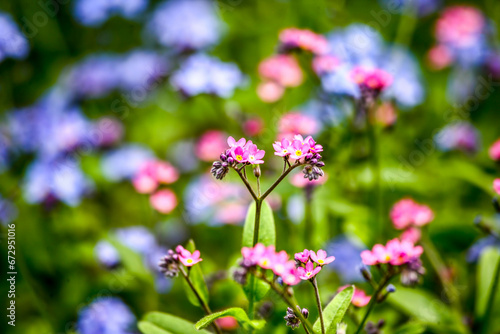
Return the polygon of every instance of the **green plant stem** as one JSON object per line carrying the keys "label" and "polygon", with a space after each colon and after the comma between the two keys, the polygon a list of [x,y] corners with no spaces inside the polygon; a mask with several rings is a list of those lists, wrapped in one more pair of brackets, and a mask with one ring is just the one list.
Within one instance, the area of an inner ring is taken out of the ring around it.
{"label": "green plant stem", "polygon": [[372,296],[368,305],[367,311],[366,312],[364,316],[357,329],[356,334],[360,334],[363,329],[365,323],[368,318],[369,315],[378,301],[380,292],[381,292],[390,280],[392,277],[391,273],[384,276],[384,277],[378,286],[378,287],[375,292]]}
{"label": "green plant stem", "polygon": [[494,273],[493,280],[491,290],[489,293],[489,295],[486,307],[486,311],[482,322],[481,331],[482,334],[486,334],[488,331],[489,327],[489,323],[491,316],[492,310],[494,306],[494,302],[496,295],[500,279],[500,257],[496,264],[495,275]]}
{"label": "green plant stem", "polygon": [[249,183],[247,179],[241,172],[241,171],[235,168],[234,168],[247,188],[252,197],[255,201],[258,201],[259,198],[257,196],[255,192]]}
{"label": "green plant stem", "polygon": [[311,281],[315,291],[315,295],[317,307],[318,308],[319,316],[321,327],[322,334],[325,334],[325,328],[323,316],[323,312],[320,298],[319,289],[317,284],[316,277],[313,277],[313,278]]}
{"label": "green plant stem", "polygon": [[294,298],[290,298],[287,294],[285,290],[281,289],[275,282],[269,280],[263,275],[256,276],[261,279],[265,282],[270,285],[270,286],[285,302],[292,309],[303,325],[304,330],[308,334],[315,334],[312,326],[309,322],[303,315],[298,307],[296,302]]}
{"label": "green plant stem", "polygon": [[[195,295],[206,314],[208,315],[212,314],[212,313],[209,307],[204,301],[194,286],[188,275],[182,266],[179,266],[180,270],[184,278],[191,289]],[[213,321],[212,325],[216,333],[221,334],[222,334],[221,330],[218,325],[214,322]]]}
{"label": "green plant stem", "polygon": [[262,201],[261,199],[257,199],[255,202],[256,206],[255,207],[255,216],[254,227],[253,242],[253,246],[254,246],[258,243],[259,237],[260,221],[261,209],[262,205]]}
{"label": "green plant stem", "polygon": [[270,187],[260,198],[262,200],[266,198],[279,184],[293,169],[297,167],[303,165],[300,163],[296,163],[292,165],[284,172],[280,176]]}

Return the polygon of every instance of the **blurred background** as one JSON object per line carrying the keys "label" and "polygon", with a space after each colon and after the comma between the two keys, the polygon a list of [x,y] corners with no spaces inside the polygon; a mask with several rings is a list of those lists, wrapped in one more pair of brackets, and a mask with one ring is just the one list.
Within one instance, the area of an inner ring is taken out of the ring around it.
{"label": "blurred background", "polygon": [[[111,304],[102,311],[102,318],[133,323],[147,312],[160,309],[196,322],[204,313],[189,303],[178,280],[166,280],[157,269],[157,261],[169,248],[193,238],[204,259],[202,266],[210,288],[212,310],[246,305],[245,294],[227,271],[236,265],[240,250],[242,225],[251,199],[235,174],[218,183],[209,173],[211,164],[226,147],[226,136],[251,138],[266,154],[262,168],[264,186],[269,186],[280,173],[281,159],[273,155],[272,142],[288,134],[312,135],[324,147],[325,177],[321,183],[307,186],[298,175],[286,179],[269,199],[275,215],[278,248],[293,253],[304,249],[303,221],[311,221],[313,246],[330,250],[337,259],[322,278],[322,294],[332,295],[341,285],[363,281],[358,272],[360,251],[399,235],[389,220],[390,208],[401,198],[410,197],[432,208],[435,218],[426,231],[446,264],[446,274],[456,283],[464,317],[473,319],[476,288],[476,263],[483,249],[499,242],[482,236],[472,223],[479,213],[486,221],[497,224],[491,202],[500,156],[498,110],[500,99],[500,57],[497,34],[500,4],[492,0],[466,2],[430,0],[347,1],[151,0],[10,0],[0,3],[0,215],[2,238],[1,263],[7,263],[7,223],[16,224],[16,328],[0,322],[1,333],[125,333],[118,329],[107,332],[95,326],[100,320],[86,318],[85,307],[103,297]],[[345,70],[360,64],[374,65],[392,74],[392,86],[382,94],[375,116],[377,144],[364,130],[353,125],[357,90],[346,82]],[[292,27],[308,29],[327,38],[327,51],[303,50],[292,55],[283,54],[280,31]],[[411,319],[427,323],[429,333],[455,333],[428,319],[420,319],[409,306],[394,302],[374,313],[387,319],[389,332]],[[428,270],[419,291],[431,301],[448,304],[433,267],[424,263]],[[266,333],[288,333],[282,319],[285,307],[273,300],[262,309],[269,321]],[[163,171],[159,183],[147,177],[152,163]],[[297,298],[308,298],[309,290],[300,285]],[[9,285],[1,283],[0,294],[6,297]],[[2,298],[4,310],[10,300]]]}

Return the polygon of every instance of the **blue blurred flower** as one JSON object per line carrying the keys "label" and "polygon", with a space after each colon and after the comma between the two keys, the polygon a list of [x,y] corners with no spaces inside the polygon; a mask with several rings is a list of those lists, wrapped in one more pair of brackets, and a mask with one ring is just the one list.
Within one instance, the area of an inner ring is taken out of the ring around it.
{"label": "blue blurred flower", "polygon": [[47,200],[56,199],[61,201],[71,206],[75,206],[79,204],[83,196],[90,192],[93,187],[93,183],[84,175],[77,163],[73,160],[61,158],[62,159],[47,160],[37,159],[29,166],[24,179],[23,186],[24,197],[28,203],[40,203]]}
{"label": "blue blurred flower", "polygon": [[132,227],[120,228],[115,231],[116,236],[120,242],[129,248],[142,255],[147,256],[156,249],[157,243],[155,237],[146,227],[140,226],[130,226]]}
{"label": "blue blurred flower", "polygon": [[152,152],[149,148],[136,144],[128,144],[106,154],[101,161],[101,168],[104,176],[111,181],[117,181],[132,178],[138,171],[145,162],[155,158]]}
{"label": "blue blurred flower", "polygon": [[9,57],[17,59],[22,59],[28,54],[29,50],[29,45],[27,40],[9,14],[3,13],[5,12],[0,12],[0,62]]}
{"label": "blue blurred flower", "polygon": [[96,245],[94,249],[94,253],[99,263],[103,265],[108,268],[112,268],[117,266],[121,260],[118,252],[108,241],[100,240]]}
{"label": "blue blurred flower", "polygon": [[155,36],[159,43],[168,47],[173,47],[179,50],[191,49],[198,50],[216,44],[220,38],[221,33],[223,29],[223,25],[216,12],[214,3],[207,0],[192,0],[188,1],[178,0],[171,0],[162,3],[158,6],[148,24],[148,32]]}
{"label": "blue blurred flower", "polygon": [[17,218],[18,214],[18,210],[14,203],[7,199],[5,199],[0,196],[0,223],[4,225],[10,224],[13,221]]}
{"label": "blue blurred flower", "polygon": [[201,94],[213,94],[226,98],[232,96],[236,88],[243,85],[245,80],[244,76],[236,65],[232,63],[226,63],[222,62],[217,58],[209,56],[205,54],[196,54],[189,57],[172,76],[171,82],[174,87],[189,96]]}
{"label": "blue blurred flower", "polygon": [[148,0],[77,0],[76,2],[74,11],[76,19],[82,24],[88,26],[97,26],[105,22],[112,16],[116,15],[131,19],[135,18],[147,8]]}
{"label": "blue blurred flower", "polygon": [[3,133],[1,129],[0,130],[0,173],[4,171],[6,167],[8,167],[10,153],[11,147],[11,142],[9,138]]}
{"label": "blue blurred flower", "polygon": [[360,268],[361,260],[360,254],[366,247],[357,239],[351,236],[345,235],[339,235],[327,244],[326,249],[327,253],[335,256],[335,261],[328,265],[327,267],[333,269],[340,277],[343,283],[359,282],[364,281],[359,269]]}
{"label": "blue blurred flower", "polygon": [[94,300],[92,303],[80,310],[76,327],[79,334],[131,334],[136,333],[135,327],[136,325],[136,318],[129,308],[121,299],[114,297],[103,297]]}
{"label": "blue blurred flower", "polygon": [[434,139],[439,149],[443,151],[459,150],[470,153],[476,152],[480,146],[480,135],[478,130],[470,123],[463,121],[459,121],[446,126],[436,134]]}
{"label": "blue blurred flower", "polygon": [[421,17],[429,15],[433,13],[441,6],[442,0],[379,0],[382,6],[386,9],[391,13],[398,13],[400,14],[408,11],[412,12],[415,11],[417,15]]}
{"label": "blue blurred flower", "polygon": [[472,263],[477,261],[484,250],[489,247],[495,247],[500,249],[500,239],[492,235],[489,235],[489,236],[482,238],[477,241],[468,249],[466,257],[467,262]]}

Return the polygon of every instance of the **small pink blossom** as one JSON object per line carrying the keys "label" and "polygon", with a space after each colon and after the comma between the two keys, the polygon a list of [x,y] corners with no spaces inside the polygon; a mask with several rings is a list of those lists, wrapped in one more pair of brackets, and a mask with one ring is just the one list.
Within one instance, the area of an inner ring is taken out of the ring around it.
{"label": "small pink blossom", "polygon": [[233,146],[231,149],[231,155],[235,161],[239,163],[243,163],[248,162],[248,160],[249,152],[242,147],[240,146]]}
{"label": "small pink blossom", "polygon": [[385,71],[381,69],[371,69],[358,66],[354,68],[351,72],[351,78],[354,82],[360,86],[364,86],[368,88],[376,91],[380,91],[386,88],[391,85],[393,80],[392,75]]}
{"label": "small pink blossom", "polygon": [[244,133],[250,136],[255,136],[259,134],[263,131],[264,127],[264,121],[259,117],[254,117],[244,122],[243,127]]}
{"label": "small pink blossom", "polygon": [[289,155],[291,154],[290,149],[290,145],[291,145],[290,141],[285,138],[284,138],[280,141],[282,142],[276,141],[277,142],[273,143],[273,147],[275,150],[275,155],[284,157]]}
{"label": "small pink blossom", "polygon": [[[359,307],[363,307],[367,305],[371,299],[371,296],[366,295],[365,291],[356,287],[354,287],[354,293],[352,297],[351,302],[354,306]],[[338,291],[339,292],[345,289],[351,285],[346,285],[339,288]]]}
{"label": "small pink blossom", "polygon": [[265,156],[265,151],[263,150],[259,150],[255,144],[251,144],[248,148],[248,150],[247,161],[251,164],[261,164],[265,162],[261,159]]}
{"label": "small pink blossom", "polygon": [[226,149],[226,135],[222,131],[214,130],[209,130],[202,134],[196,144],[195,149],[195,153],[198,158],[203,161],[211,162],[219,158],[221,152]]}
{"label": "small pink blossom", "polygon": [[310,251],[306,249],[304,249],[304,251],[299,253],[295,253],[295,257],[294,255],[295,260],[299,261],[303,263],[307,263],[309,261],[310,255]]}
{"label": "small pink blossom", "polygon": [[261,62],[258,69],[261,77],[266,81],[271,81],[276,83],[283,87],[296,87],[303,83],[303,76],[302,71],[297,61],[293,56],[287,55],[277,55],[266,59]]}
{"label": "small pink blossom", "polygon": [[489,155],[492,160],[496,161],[500,161],[500,139],[499,139],[493,143],[489,149]]}
{"label": "small pink blossom", "polygon": [[440,43],[446,44],[458,48],[466,48],[474,45],[484,32],[486,25],[486,20],[482,12],[477,8],[469,6],[454,6],[446,8],[442,15],[437,21],[435,30],[436,38]]}
{"label": "small pink blossom", "polygon": [[390,213],[390,217],[396,229],[403,229],[407,228],[411,226],[421,226],[425,225],[429,223],[434,219],[434,215],[432,211],[428,206],[419,204],[409,198],[401,200],[394,204],[392,208]]}
{"label": "small pink blossom", "polygon": [[300,140],[306,143],[310,146],[310,152],[313,153],[319,153],[323,151],[323,146],[316,143],[316,141],[311,137],[313,136],[307,136],[303,141],[301,135],[296,135],[295,138]]}
{"label": "small pink blossom", "polygon": [[155,163],[156,173],[156,178],[159,183],[168,184],[174,183],[174,182],[178,180],[179,176],[179,173],[176,168],[169,163],[164,161],[159,161]]}
{"label": "small pink blossom", "polygon": [[220,328],[226,331],[232,331],[238,328],[239,325],[237,321],[234,317],[229,316],[225,316],[217,319],[215,321]]}
{"label": "small pink blossom", "polygon": [[274,258],[273,261],[272,269],[275,275],[280,276],[281,276],[287,272],[291,267],[295,268],[295,262],[293,261],[289,261],[289,257],[287,253],[284,251],[280,251],[282,252],[277,253]]}
{"label": "small pink blossom", "polygon": [[308,261],[305,266],[306,267],[298,267],[297,269],[300,279],[304,280],[308,280],[311,279],[317,275],[321,270],[321,266],[319,266],[319,265],[315,267],[313,262],[309,261]]}
{"label": "small pink blossom", "polygon": [[147,194],[151,193],[157,189],[158,185],[158,183],[154,177],[145,173],[140,173],[132,179],[132,183],[134,187],[137,192],[143,194]]}
{"label": "small pink blossom", "polygon": [[494,189],[496,193],[500,195],[500,178],[498,178],[493,181],[493,189]]}
{"label": "small pink blossom", "polygon": [[292,143],[289,148],[291,150],[290,159],[297,160],[298,160],[305,157],[309,152],[310,148],[309,144],[303,143],[302,141],[295,139]]}
{"label": "small pink blossom", "polygon": [[326,265],[334,261],[336,257],[332,256],[327,257],[327,252],[323,250],[319,249],[316,254],[314,251],[310,251],[310,256],[311,260],[318,264],[320,266]]}
{"label": "small pink blossom", "polygon": [[407,229],[401,234],[401,240],[405,240],[413,243],[417,243],[420,240],[421,236],[421,230],[417,227],[411,227]]}
{"label": "small pink blossom", "polygon": [[264,102],[268,103],[272,103],[277,101],[281,99],[285,92],[285,88],[280,84],[273,81],[265,81],[267,82],[260,83],[257,88],[257,94],[260,99]]}
{"label": "small pink blossom", "polygon": [[150,196],[150,202],[153,208],[159,212],[165,214],[172,212],[176,207],[178,203],[176,196],[174,192],[168,189],[162,189]]}
{"label": "small pink blossom", "polygon": [[438,44],[430,49],[427,54],[427,60],[431,68],[435,70],[440,70],[449,66],[454,61],[453,56],[448,47],[442,44]]}
{"label": "small pink blossom", "polygon": [[176,247],[176,250],[179,256],[179,259],[184,266],[189,267],[193,266],[193,265],[202,261],[203,260],[200,256],[200,251],[196,250],[192,253],[185,249],[181,246],[180,245]]}
{"label": "small pink blossom", "polygon": [[243,148],[244,147],[247,145],[247,142],[245,138],[241,138],[237,141],[231,136],[230,135],[227,139],[227,144],[228,144],[230,148],[241,147]]}
{"label": "small pink blossom", "polygon": [[411,242],[407,240],[391,239],[386,245],[376,244],[372,249],[372,251],[366,250],[361,253],[362,262],[366,265],[371,265],[388,263],[396,266],[405,264],[414,259],[419,258],[423,251],[422,246],[416,246]]}
{"label": "small pink blossom", "polygon": [[283,275],[281,275],[281,277],[284,283],[291,286],[298,284],[301,280],[298,268],[292,267],[287,267],[287,269]]}
{"label": "small pink blossom", "polygon": [[281,44],[287,49],[291,49],[298,48],[304,50],[309,51],[317,55],[321,55],[326,53],[329,49],[328,41],[324,36],[315,33],[310,30],[304,29],[292,28],[288,28],[281,31],[279,37]]}
{"label": "small pink blossom", "polygon": [[321,75],[335,71],[340,65],[340,61],[337,57],[329,55],[325,55],[321,56],[318,56],[313,59],[312,65],[313,69],[317,75]]}

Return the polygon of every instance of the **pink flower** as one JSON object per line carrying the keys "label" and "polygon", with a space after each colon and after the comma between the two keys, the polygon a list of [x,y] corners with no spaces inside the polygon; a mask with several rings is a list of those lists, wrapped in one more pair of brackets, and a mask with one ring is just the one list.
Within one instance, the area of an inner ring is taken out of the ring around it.
{"label": "pink flower", "polygon": [[227,140],[227,144],[228,144],[230,148],[243,147],[245,146],[247,142],[245,138],[241,138],[237,141],[231,136],[229,136]]}
{"label": "pink flower", "polygon": [[277,55],[266,59],[261,62],[258,69],[261,77],[267,81],[271,81],[276,83],[283,87],[298,87],[303,81],[303,76],[302,71],[297,61],[293,56],[287,55]]}
{"label": "pink flower", "polygon": [[309,152],[310,148],[309,144],[303,143],[302,141],[295,139],[289,148],[291,152],[290,157],[290,159],[297,160],[298,160],[306,156]]}
{"label": "pink flower", "polygon": [[[371,298],[371,296],[366,295],[365,291],[356,287],[354,289],[354,293],[352,297],[351,302],[354,306],[358,307],[362,307],[366,306],[369,302]],[[338,291],[339,292],[345,289],[351,285],[346,285],[339,288]]]}
{"label": "pink flower", "polygon": [[249,153],[247,150],[240,146],[233,146],[231,149],[231,155],[235,161],[239,163],[243,163],[248,162],[248,159]]}
{"label": "pink flower", "polygon": [[324,54],[328,51],[329,47],[327,39],[323,36],[315,33],[310,30],[304,29],[292,28],[288,28],[280,32],[279,39],[283,46],[287,49],[292,49],[297,48],[312,52],[313,53],[319,55]]}
{"label": "pink flower", "polygon": [[448,47],[442,44],[438,44],[430,49],[427,54],[427,59],[431,68],[435,70],[440,70],[449,66],[453,61],[453,56]]}
{"label": "pink flower", "polygon": [[184,266],[189,267],[193,266],[193,265],[202,261],[203,259],[200,258],[200,251],[196,250],[192,253],[185,249],[181,246],[180,245],[176,247],[176,250],[179,256],[179,259]]}
{"label": "pink flower", "polygon": [[249,144],[248,150],[247,161],[251,164],[260,164],[264,163],[264,161],[260,159],[264,158],[265,152],[264,150],[259,150],[255,144],[251,144],[250,146]]}
{"label": "pink flower", "polygon": [[396,229],[404,229],[411,226],[422,226],[427,224],[434,219],[434,215],[432,211],[429,207],[425,205],[421,205],[409,198],[401,200],[394,204],[391,210],[390,215],[392,221]]}
{"label": "pink flower", "polygon": [[255,136],[262,132],[264,128],[264,121],[259,117],[256,117],[246,120],[243,125],[243,129],[246,134],[250,136]]}
{"label": "pink flower", "polygon": [[137,175],[132,179],[132,183],[137,192],[142,194],[146,194],[151,193],[156,190],[157,186],[158,188],[158,183],[154,177],[148,174],[144,173],[140,173]]}
{"label": "pink flower", "polygon": [[307,115],[302,114],[298,112],[290,112],[283,115],[279,121],[278,125],[279,139],[282,139],[287,137],[291,137],[297,134],[316,134],[320,129],[320,125],[316,119]]}
{"label": "pink flower", "polygon": [[317,266],[315,267],[313,262],[309,261],[305,264],[305,268],[303,267],[298,267],[297,269],[300,279],[304,280],[308,280],[311,279],[317,275],[321,270],[321,266]]}
{"label": "pink flower", "polygon": [[303,188],[307,186],[318,186],[324,184],[327,180],[328,178],[326,174],[322,177],[317,179],[309,180],[306,176],[305,178],[303,173],[295,173],[290,179],[290,183],[296,187],[301,188]]}
{"label": "pink flower", "polygon": [[390,86],[393,80],[392,75],[385,71],[381,69],[370,69],[358,66],[354,68],[351,72],[351,79],[360,86],[364,86],[368,88],[376,91],[380,91]]}
{"label": "pink flower", "polygon": [[313,69],[317,75],[321,75],[332,72],[340,66],[340,61],[337,57],[329,55],[326,55],[322,56],[318,56],[313,59],[312,65]]}
{"label": "pink flower", "polygon": [[277,142],[273,143],[273,147],[275,150],[275,155],[284,157],[290,155],[290,153],[291,153],[289,149],[290,145],[290,141],[284,138],[280,141],[282,142],[276,141]]}
{"label": "pink flower", "polygon": [[500,195],[500,178],[498,178],[493,181],[493,189],[494,189],[496,193]]}
{"label": "pink flower", "polygon": [[179,176],[179,173],[176,168],[169,163],[167,162],[162,161],[158,161],[155,165],[156,178],[158,182],[165,184],[169,184],[173,183],[178,180]]}
{"label": "pink flower", "polygon": [[421,231],[419,228],[415,227],[410,227],[403,232],[400,238],[400,239],[404,241],[408,241],[412,243],[416,243],[420,240],[421,236]]}
{"label": "pink flower", "polygon": [[257,88],[257,94],[260,99],[264,102],[268,103],[272,103],[278,101],[284,95],[285,89],[282,85],[273,81],[268,81],[259,84]]}
{"label": "pink flower", "polygon": [[450,45],[456,48],[466,48],[474,45],[482,36],[486,27],[486,21],[482,12],[476,8],[469,6],[454,6],[446,8],[437,22],[435,30],[436,38],[440,43]]}
{"label": "pink flower", "polygon": [[492,160],[496,161],[500,161],[500,139],[496,140],[489,149],[489,155]]}
{"label": "pink flower", "polygon": [[307,263],[309,260],[310,255],[310,251],[306,249],[304,249],[304,251],[299,253],[295,253],[295,257],[294,255],[295,260],[299,261],[303,263]]}
{"label": "pink flower", "polygon": [[318,250],[318,251],[316,254],[314,251],[310,251],[310,256],[311,260],[321,266],[328,264],[334,261],[335,259],[335,257],[333,256],[327,257],[327,255],[326,251],[322,250]]}
{"label": "pink flower", "polygon": [[365,265],[371,265],[387,263],[397,266],[398,265],[402,265],[414,259],[419,258],[423,251],[422,246],[416,246],[411,242],[407,240],[400,241],[399,239],[392,239],[384,246],[380,244],[376,244],[371,251],[366,250],[361,253],[362,260]]}
{"label": "pink flower", "polygon": [[362,262],[366,265],[376,265],[378,262],[377,257],[369,250],[363,250],[360,255],[362,259]]}
{"label": "pink flower", "polygon": [[158,191],[150,196],[150,202],[153,208],[159,212],[165,214],[172,212],[176,207],[178,203],[176,196],[174,192],[168,189],[164,189]]}
{"label": "pink flower", "polygon": [[277,276],[281,276],[290,271],[290,269],[295,268],[295,261],[290,261],[288,260],[289,256],[288,255],[285,251],[280,251],[282,252],[277,253],[275,258],[273,262],[272,270]]}
{"label": "pink flower", "polygon": [[[308,136],[302,141],[304,142],[308,144],[309,144],[311,153],[318,153],[323,151],[323,149],[322,145],[316,144],[315,140],[311,137],[313,136]],[[298,138],[301,140],[302,140],[302,136],[298,135],[295,137]]]}
{"label": "pink flower", "polygon": [[291,267],[287,267],[287,269],[283,275],[281,275],[281,277],[284,283],[291,286],[298,284],[301,280],[300,275],[298,269],[294,267],[296,266]]}
{"label": "pink flower", "polygon": [[237,329],[239,325],[238,324],[237,320],[233,317],[229,316],[225,316],[217,319],[215,321],[220,328],[226,331],[231,331]]}
{"label": "pink flower", "polygon": [[195,153],[198,158],[204,161],[211,162],[218,159],[221,152],[225,151],[226,147],[226,136],[223,132],[216,130],[210,130],[202,134],[202,135],[197,142],[195,148]]}

